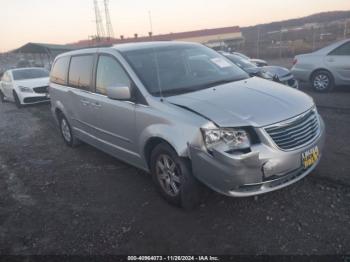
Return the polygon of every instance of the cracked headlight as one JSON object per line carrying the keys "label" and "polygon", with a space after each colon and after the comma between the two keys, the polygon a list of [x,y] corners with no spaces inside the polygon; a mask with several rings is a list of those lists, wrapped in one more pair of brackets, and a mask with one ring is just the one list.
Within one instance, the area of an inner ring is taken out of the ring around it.
{"label": "cracked headlight", "polygon": [[226,128],[208,129],[202,128],[203,139],[208,150],[211,151],[215,148],[216,149],[224,151],[243,149],[249,148],[251,144],[248,133],[245,130],[237,128]]}
{"label": "cracked headlight", "polygon": [[18,87],[21,92],[28,93],[33,93],[33,90],[32,89],[27,87],[20,86]]}

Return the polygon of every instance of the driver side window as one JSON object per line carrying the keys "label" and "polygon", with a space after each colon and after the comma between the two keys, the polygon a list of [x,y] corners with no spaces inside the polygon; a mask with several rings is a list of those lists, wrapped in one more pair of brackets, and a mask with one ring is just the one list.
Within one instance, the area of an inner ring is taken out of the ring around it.
{"label": "driver side window", "polygon": [[126,86],[130,86],[131,82],[128,76],[120,64],[113,57],[105,55],[101,55],[98,61],[96,77],[96,92],[103,95],[107,95],[107,87]]}

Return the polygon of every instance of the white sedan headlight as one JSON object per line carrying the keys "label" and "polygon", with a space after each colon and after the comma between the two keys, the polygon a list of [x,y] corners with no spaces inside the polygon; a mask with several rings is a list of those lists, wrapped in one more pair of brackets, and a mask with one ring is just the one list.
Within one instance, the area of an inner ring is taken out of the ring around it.
{"label": "white sedan headlight", "polygon": [[18,87],[21,92],[26,93],[33,93],[33,90],[31,88],[27,87],[20,86]]}
{"label": "white sedan headlight", "polygon": [[225,151],[239,149],[245,149],[249,148],[251,144],[248,133],[244,129],[229,128],[225,128],[209,129],[201,128],[202,132],[204,141],[207,148],[210,151],[215,148]]}

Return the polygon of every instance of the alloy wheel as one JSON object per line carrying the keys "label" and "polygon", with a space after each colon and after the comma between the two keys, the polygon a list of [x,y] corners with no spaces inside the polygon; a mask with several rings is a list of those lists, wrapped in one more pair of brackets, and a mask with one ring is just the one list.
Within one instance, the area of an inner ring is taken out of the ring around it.
{"label": "alloy wheel", "polygon": [[315,76],[313,83],[315,89],[320,91],[324,91],[325,90],[329,87],[330,81],[329,77],[327,75],[323,74],[319,74]]}
{"label": "alloy wheel", "polygon": [[71,140],[71,135],[70,128],[65,118],[64,117],[61,121],[61,131],[64,138],[67,142],[70,142]]}
{"label": "alloy wheel", "polygon": [[165,193],[172,197],[173,197],[177,196],[180,192],[180,188],[181,182],[180,180],[179,169],[176,164],[169,155],[161,154],[158,158],[156,162],[156,174],[161,186]]}

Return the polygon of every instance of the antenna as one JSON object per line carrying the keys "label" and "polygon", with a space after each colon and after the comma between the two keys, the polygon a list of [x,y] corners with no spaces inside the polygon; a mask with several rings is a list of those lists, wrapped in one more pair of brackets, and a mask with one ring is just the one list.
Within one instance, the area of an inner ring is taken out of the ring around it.
{"label": "antenna", "polygon": [[110,17],[109,8],[109,0],[104,0],[105,15],[106,23],[107,37],[110,38],[114,38],[114,32]]}
{"label": "antenna", "polygon": [[97,38],[100,39],[100,38],[105,36],[105,33],[102,21],[102,19],[100,11],[97,0],[94,0],[94,8],[95,12],[96,24]]}

